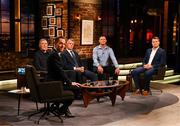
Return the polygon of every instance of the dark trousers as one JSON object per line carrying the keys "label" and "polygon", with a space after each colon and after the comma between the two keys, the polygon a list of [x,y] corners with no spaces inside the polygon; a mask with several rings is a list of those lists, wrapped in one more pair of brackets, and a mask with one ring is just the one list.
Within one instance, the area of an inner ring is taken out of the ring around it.
{"label": "dark trousers", "polygon": [[67,112],[70,105],[72,104],[73,100],[66,100],[62,102],[62,105],[59,110],[61,111],[59,112],[66,113]]}
{"label": "dark trousers", "polygon": [[84,79],[82,78],[86,77],[84,78],[92,81],[97,81],[98,79],[96,74],[95,73],[88,70],[85,70],[83,73],[72,70],[72,71],[67,72],[68,77],[69,77],[72,82],[85,83]]}
{"label": "dark trousers", "polygon": [[[142,89],[146,90],[147,91],[149,91],[150,83],[151,78],[152,80],[152,75],[155,74],[156,70],[154,68],[148,69],[148,70],[143,67],[139,67],[135,69],[131,72],[133,80],[134,80],[135,85],[136,89],[141,89],[141,88],[142,87]],[[141,84],[141,80],[143,77],[144,83],[145,84]],[[141,85],[145,85],[144,86],[143,88]]]}
{"label": "dark trousers", "polygon": [[117,80],[118,79],[118,75],[114,74],[115,70],[115,67],[113,66],[109,66],[103,67],[104,72],[103,73],[103,74],[98,73],[97,71],[97,67],[94,66],[93,69],[93,71],[97,73],[98,75],[98,80],[107,80],[110,78],[108,77],[113,77],[114,80]]}

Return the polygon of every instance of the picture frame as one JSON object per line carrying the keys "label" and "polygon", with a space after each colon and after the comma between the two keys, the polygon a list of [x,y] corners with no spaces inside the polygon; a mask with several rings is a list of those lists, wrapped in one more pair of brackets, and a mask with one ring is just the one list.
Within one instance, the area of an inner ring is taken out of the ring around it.
{"label": "picture frame", "polygon": [[48,32],[49,30],[49,37],[54,37],[55,35],[55,27],[49,27]]}
{"label": "picture frame", "polygon": [[54,12],[54,6],[52,5],[47,5],[46,8],[46,15],[49,16],[53,16]]}
{"label": "picture frame", "polygon": [[55,11],[55,15],[58,16],[62,16],[62,8],[56,8]]}
{"label": "picture frame", "polygon": [[48,25],[47,18],[42,18],[41,23],[41,27],[46,28],[47,28]]}
{"label": "picture frame", "polygon": [[94,21],[92,20],[82,20],[81,25],[81,45],[92,45],[93,43],[93,33]]}
{"label": "picture frame", "polygon": [[56,17],[56,24],[57,28],[62,28],[62,18],[60,17]]}
{"label": "picture frame", "polygon": [[58,29],[57,32],[57,37],[63,37],[64,35],[64,30],[62,29]]}
{"label": "picture frame", "polygon": [[50,17],[49,20],[49,26],[53,26],[56,25],[56,18],[52,17]]}
{"label": "picture frame", "polygon": [[44,37],[48,37],[49,35],[49,29],[47,28],[43,28],[43,33]]}

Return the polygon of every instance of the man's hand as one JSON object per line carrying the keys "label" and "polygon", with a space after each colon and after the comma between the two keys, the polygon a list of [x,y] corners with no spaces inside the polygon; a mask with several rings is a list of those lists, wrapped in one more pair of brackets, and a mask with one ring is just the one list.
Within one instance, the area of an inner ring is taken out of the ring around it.
{"label": "man's hand", "polygon": [[97,72],[101,74],[103,74],[103,67],[99,65],[97,68]]}
{"label": "man's hand", "polygon": [[119,75],[120,71],[120,69],[118,68],[115,69],[115,74],[118,75]]}
{"label": "man's hand", "polygon": [[72,85],[73,86],[80,87],[80,84],[75,82],[72,82],[71,86]]}
{"label": "man's hand", "polygon": [[83,73],[84,71],[84,67],[76,67],[75,70],[76,71]]}
{"label": "man's hand", "polygon": [[152,67],[152,65],[150,64],[145,64],[143,67],[146,69],[151,69]]}

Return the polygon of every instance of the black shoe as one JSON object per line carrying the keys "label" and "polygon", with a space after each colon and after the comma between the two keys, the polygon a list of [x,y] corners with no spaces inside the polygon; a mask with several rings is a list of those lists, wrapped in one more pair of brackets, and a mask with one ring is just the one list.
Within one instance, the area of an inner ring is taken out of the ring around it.
{"label": "black shoe", "polygon": [[72,118],[76,116],[72,115],[70,111],[68,109],[65,114],[65,117],[70,118]]}

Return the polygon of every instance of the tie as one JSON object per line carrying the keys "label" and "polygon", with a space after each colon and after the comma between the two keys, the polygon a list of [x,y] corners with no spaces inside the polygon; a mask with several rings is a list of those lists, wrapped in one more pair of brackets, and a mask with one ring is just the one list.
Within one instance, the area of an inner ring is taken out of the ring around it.
{"label": "tie", "polygon": [[72,57],[74,61],[76,68],[78,65],[78,64],[77,60],[73,51],[70,51]]}
{"label": "tie", "polygon": [[59,57],[61,57],[61,53],[60,52],[58,53]]}

